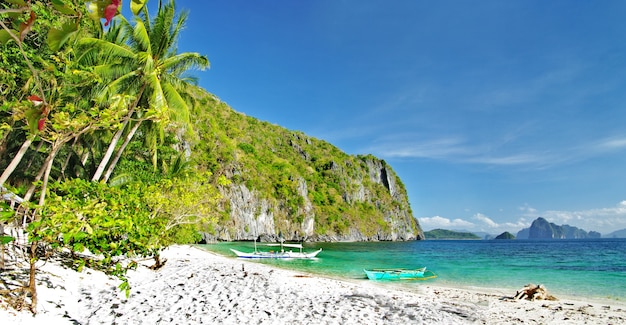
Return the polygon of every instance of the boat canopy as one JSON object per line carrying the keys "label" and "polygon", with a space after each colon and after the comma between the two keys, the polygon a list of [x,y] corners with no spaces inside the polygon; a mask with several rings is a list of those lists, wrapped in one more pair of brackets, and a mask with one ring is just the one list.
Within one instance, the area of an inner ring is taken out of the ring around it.
{"label": "boat canopy", "polygon": [[302,249],[304,247],[300,244],[288,244],[284,243],[286,244],[265,244],[268,246],[280,246],[296,248]]}

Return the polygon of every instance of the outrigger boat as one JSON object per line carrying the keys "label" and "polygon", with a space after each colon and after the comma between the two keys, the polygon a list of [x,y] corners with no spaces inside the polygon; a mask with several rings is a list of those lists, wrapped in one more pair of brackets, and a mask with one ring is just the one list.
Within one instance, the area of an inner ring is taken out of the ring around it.
{"label": "outrigger boat", "polygon": [[437,277],[435,273],[423,267],[418,269],[405,269],[401,268],[393,269],[372,269],[368,270],[366,269],[364,270],[369,280],[424,280],[433,278]]}
{"label": "outrigger boat", "polygon": [[[267,246],[280,247],[280,249],[276,251],[272,251],[266,252],[257,250],[256,240],[254,252],[250,253],[243,252],[233,249],[231,251],[241,258],[282,258],[305,259],[309,259],[314,258],[322,251],[321,247],[319,250],[309,253],[303,252],[303,246],[300,244],[290,244],[281,242],[276,244],[264,244]],[[285,247],[290,248],[296,248],[300,251],[286,250],[285,251]]]}

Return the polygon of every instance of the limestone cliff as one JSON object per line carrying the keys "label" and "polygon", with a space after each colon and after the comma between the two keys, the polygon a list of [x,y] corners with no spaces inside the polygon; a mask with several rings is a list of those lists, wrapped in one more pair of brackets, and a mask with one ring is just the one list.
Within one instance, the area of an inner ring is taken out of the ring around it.
{"label": "limestone cliff", "polygon": [[217,227],[206,232],[205,240],[249,240],[258,239],[272,241],[281,236],[287,240],[324,241],[379,241],[424,239],[424,234],[412,213],[404,185],[391,167],[384,161],[370,155],[348,155],[327,142],[256,119],[234,111],[218,99],[208,101],[210,115],[202,123],[210,126],[203,135],[202,142],[198,144],[208,167],[215,175],[224,175],[233,182],[229,185],[219,187],[224,197],[224,211]]}

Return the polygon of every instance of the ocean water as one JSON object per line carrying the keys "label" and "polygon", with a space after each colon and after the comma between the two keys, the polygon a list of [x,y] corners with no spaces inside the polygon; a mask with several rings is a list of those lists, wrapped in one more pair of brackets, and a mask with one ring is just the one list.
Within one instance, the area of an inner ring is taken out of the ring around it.
{"label": "ocean water", "polygon": [[[390,285],[412,288],[427,284],[469,288],[502,289],[511,295],[528,283],[543,284],[552,295],[580,298],[626,300],[626,239],[583,239],[575,240],[434,240],[402,242],[328,243],[304,243],[305,251],[311,251],[320,247],[324,249],[314,260],[300,260],[264,259],[252,261],[280,267],[333,277],[367,281],[363,268],[415,268],[424,266],[437,274],[438,278],[424,281],[393,281]],[[205,245],[200,245],[206,249],[227,256],[236,258],[229,248],[245,251],[252,251],[255,247],[253,242],[230,242]],[[259,249],[264,249],[263,244],[258,244]]]}

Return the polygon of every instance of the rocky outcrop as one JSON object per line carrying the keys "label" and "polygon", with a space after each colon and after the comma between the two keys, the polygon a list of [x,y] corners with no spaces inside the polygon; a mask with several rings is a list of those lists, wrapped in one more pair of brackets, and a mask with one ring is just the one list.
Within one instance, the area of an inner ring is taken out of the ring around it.
{"label": "rocky outcrop", "polygon": [[541,284],[537,285],[531,284],[527,284],[526,286],[516,292],[514,299],[519,300],[525,299],[533,301],[538,300],[558,300],[557,298],[548,293],[547,289]]}
{"label": "rocky outcrop", "polygon": [[[297,194],[300,198],[296,213],[301,218],[289,218],[290,212],[282,201],[273,199],[243,184],[238,184],[223,188],[222,193],[230,208],[228,221],[217,226],[214,233],[203,233],[204,242],[221,241],[234,241],[251,240],[276,241],[280,238],[291,241],[322,241],[343,242],[366,241],[403,241],[424,239],[424,234],[411,212],[405,190],[398,188],[398,178],[394,171],[383,161],[370,156],[363,159],[363,166],[355,164],[340,164],[333,162],[329,165],[329,169],[341,175],[356,175],[346,179],[341,197],[347,205],[369,204],[382,212],[382,222],[372,225],[373,221],[367,225],[375,228],[370,234],[355,225],[342,232],[334,231],[318,232],[318,209],[311,200],[309,190],[311,186],[302,176],[295,175],[297,186]],[[384,192],[371,192],[371,186],[364,186],[368,182],[382,186]],[[303,158],[307,156],[303,149],[298,147],[298,151]],[[390,196],[382,200],[381,196]],[[369,216],[363,216],[364,220]]]}
{"label": "rocky outcrop", "polygon": [[530,228],[526,228],[519,231],[517,235],[517,239],[574,239],[595,238],[599,238],[601,237],[600,233],[592,231],[588,233],[584,230],[568,225],[562,225],[560,226],[549,222],[545,219],[540,217],[533,221]]}
{"label": "rocky outcrop", "polygon": [[502,239],[506,240],[510,240],[515,239],[515,236],[512,234],[508,232],[505,232],[495,237],[496,240],[502,240]]}
{"label": "rocky outcrop", "polygon": [[329,241],[380,241],[424,239],[424,235],[410,208],[405,187],[391,167],[386,162],[371,155],[349,155],[328,142],[238,113],[212,95],[206,98],[206,109],[196,122],[200,130],[200,140],[194,145],[195,160],[214,175],[220,175],[231,181],[230,185],[219,184],[220,191],[224,198],[223,207],[217,225],[206,231],[205,240],[251,240],[255,239],[276,240],[281,234],[286,240]]}

